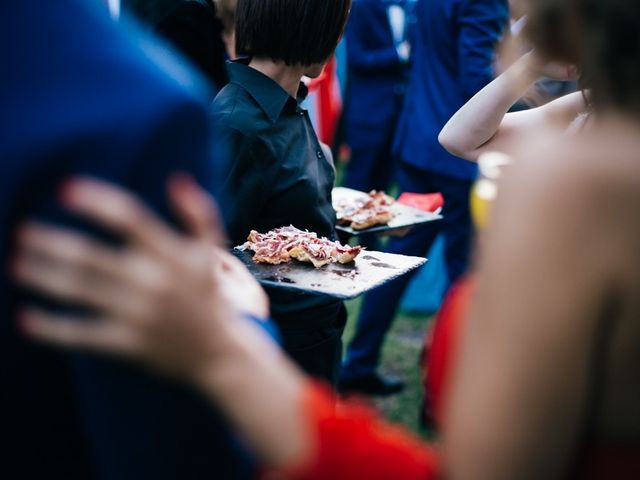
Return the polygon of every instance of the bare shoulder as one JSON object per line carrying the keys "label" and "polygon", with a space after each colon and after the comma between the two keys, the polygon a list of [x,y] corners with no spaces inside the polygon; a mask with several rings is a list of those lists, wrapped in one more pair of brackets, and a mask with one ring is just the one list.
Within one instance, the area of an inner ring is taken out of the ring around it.
{"label": "bare shoulder", "polygon": [[[603,125],[602,128],[592,128],[572,137],[547,131],[538,138],[533,138],[522,146],[512,168],[505,177],[495,211],[495,225],[503,236],[516,225],[539,241],[548,240],[561,255],[579,255],[589,262],[602,261],[601,266],[621,265],[628,257],[631,245],[640,241],[640,137],[627,125]],[[566,247],[560,248],[561,241]]]}
{"label": "bare shoulder", "polygon": [[511,191],[524,198],[534,196],[541,205],[553,203],[555,209],[588,209],[596,211],[618,207],[622,204],[634,205],[637,209],[640,196],[640,135],[627,126],[603,125],[602,128],[594,126],[577,135],[569,136],[550,131],[544,132],[524,143],[515,159],[514,167],[505,180],[506,196]]}
{"label": "bare shoulder", "polygon": [[[552,299],[559,311],[576,308],[558,328],[572,324],[595,325],[594,312],[599,311],[604,295],[628,273],[630,267],[640,255],[637,246],[640,242],[640,149],[634,147],[636,140],[620,136],[604,138],[605,132],[595,132],[581,138],[565,136],[559,133],[546,132],[523,145],[500,185],[498,199],[495,204],[489,226],[482,234],[478,259],[483,280],[481,296],[490,300],[492,294],[500,297],[500,290],[508,290],[513,297],[513,310],[527,305],[534,311],[529,298],[546,298],[545,307],[550,311],[536,317],[554,319]],[[504,321],[513,322],[513,315]]]}

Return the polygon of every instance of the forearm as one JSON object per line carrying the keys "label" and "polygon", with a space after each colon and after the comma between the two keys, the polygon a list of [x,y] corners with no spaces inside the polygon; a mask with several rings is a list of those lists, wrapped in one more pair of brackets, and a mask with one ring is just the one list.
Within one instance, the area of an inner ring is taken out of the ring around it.
{"label": "forearm", "polygon": [[508,111],[529,89],[539,78],[534,57],[527,53],[502,74],[480,91],[455,114],[444,127],[439,136],[439,140],[443,147],[453,154],[471,161],[476,161],[480,148],[492,140],[497,134]]}
{"label": "forearm", "polygon": [[245,325],[234,325],[229,331],[225,350],[217,354],[215,360],[196,379],[196,383],[221,410],[263,463],[267,470],[298,480],[315,480],[327,478],[355,478],[360,474],[367,477],[390,478],[395,475],[408,479],[435,479],[439,471],[438,454],[426,444],[399,428],[382,421],[375,413],[364,408],[352,406],[335,408],[331,394],[320,386],[315,386],[257,331]]}
{"label": "forearm", "polygon": [[224,413],[236,429],[266,466],[277,467],[296,465],[305,460],[312,450],[312,440],[306,424],[301,400],[307,381],[302,373],[254,326],[239,320],[227,329],[226,348],[212,359],[211,365],[203,370],[196,378],[196,383],[201,389]]}

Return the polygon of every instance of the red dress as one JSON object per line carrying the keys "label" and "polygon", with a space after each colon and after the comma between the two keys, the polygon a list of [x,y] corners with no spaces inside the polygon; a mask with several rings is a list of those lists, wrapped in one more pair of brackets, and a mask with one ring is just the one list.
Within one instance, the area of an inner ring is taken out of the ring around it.
{"label": "red dress", "polygon": [[461,330],[464,326],[463,321],[467,314],[474,288],[474,280],[469,277],[460,280],[452,286],[443,303],[435,323],[427,355],[423,359],[423,370],[425,391],[429,404],[424,407],[432,411],[436,426],[442,427],[443,407],[446,403],[445,399],[449,380],[451,376],[452,360],[457,357],[458,341],[461,336]]}
{"label": "red dress", "polygon": [[[261,479],[318,480],[430,480],[439,478],[441,470],[437,449],[416,438],[402,429],[385,422],[368,409],[363,407],[348,406],[336,408],[333,398],[327,389],[319,385],[309,384],[303,399],[309,427],[314,434],[315,443],[311,457],[301,464],[283,470],[266,472]],[[602,447],[593,449],[585,456],[585,460],[574,477],[584,480],[640,479],[640,448],[620,448]]]}
{"label": "red dress", "polygon": [[371,408],[349,404],[337,406],[329,390],[321,385],[310,383],[302,396],[309,430],[313,433],[314,444],[310,458],[298,465],[279,471],[266,472],[260,477],[264,480],[271,479],[314,480],[430,480],[438,478],[439,466],[439,457],[435,448],[418,439],[403,429],[385,422]]}
{"label": "red dress", "polygon": [[[294,480],[429,480],[439,478],[441,470],[437,449],[416,438],[401,428],[388,424],[367,407],[349,405],[336,407],[330,392],[324,387],[310,383],[302,396],[308,425],[315,441],[310,458],[300,464],[281,471],[265,474],[263,478],[284,478]],[[446,391],[451,371],[451,359],[455,358],[458,341],[474,287],[472,280],[464,280],[453,287],[444,303],[437,320],[429,354],[429,373],[426,377],[426,385],[430,390],[436,421],[441,421],[443,405],[446,401]],[[628,479],[640,479],[640,447],[615,447],[606,445],[588,449],[583,456],[584,460],[573,477],[589,480]]]}

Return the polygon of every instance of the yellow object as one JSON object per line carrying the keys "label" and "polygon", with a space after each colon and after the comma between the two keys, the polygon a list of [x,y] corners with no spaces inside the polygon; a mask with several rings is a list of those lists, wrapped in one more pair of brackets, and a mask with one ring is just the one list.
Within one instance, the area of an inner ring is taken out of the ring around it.
{"label": "yellow object", "polygon": [[470,199],[470,206],[472,218],[477,230],[485,229],[489,221],[492,205],[498,194],[498,181],[503,171],[505,166],[511,164],[511,158],[504,154],[496,152],[487,152],[478,158],[479,172],[478,177],[472,189]]}

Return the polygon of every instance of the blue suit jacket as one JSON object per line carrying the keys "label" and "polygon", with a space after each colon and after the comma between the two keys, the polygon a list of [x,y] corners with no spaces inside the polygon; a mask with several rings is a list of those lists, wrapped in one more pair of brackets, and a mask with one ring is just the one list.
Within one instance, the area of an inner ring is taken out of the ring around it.
{"label": "blue suit jacket", "polygon": [[407,65],[400,61],[389,24],[388,9],[391,5],[403,6],[405,2],[401,0],[354,0],[351,13],[346,30],[346,40],[348,71],[348,86],[349,92],[346,98],[346,112],[347,126],[354,125],[370,127],[377,126],[388,128],[390,123],[395,121],[398,109],[396,97],[404,93]]}
{"label": "blue suit jacket", "polygon": [[416,9],[417,23],[413,38],[412,65],[408,90],[396,137],[394,149],[402,161],[419,168],[462,180],[472,180],[476,174],[476,165],[448,154],[438,143],[437,136],[446,123],[461,106],[493,79],[493,67],[495,48],[507,26],[508,18],[508,0],[419,0]]}
{"label": "blue suit jacket", "polygon": [[0,478],[129,479],[182,479],[243,478],[251,475],[251,464],[207,403],[185,387],[155,379],[131,366],[80,354],[68,355],[26,341],[15,329],[16,307],[24,296],[11,285],[6,275],[11,236],[17,224],[33,216],[50,222],[79,226],[81,222],[66,215],[56,204],[56,193],[62,181],[72,175],[88,175],[113,181],[132,189],[168,218],[165,197],[167,174],[177,169],[195,174],[204,184],[212,185],[214,175],[208,138],[210,134],[203,96],[188,93],[199,89],[191,74],[179,67],[172,57],[148,40],[133,34],[126,25],[117,26],[88,0],[21,1],[0,2],[0,160],[0,254],[3,260],[0,274],[0,431],[3,447]]}

